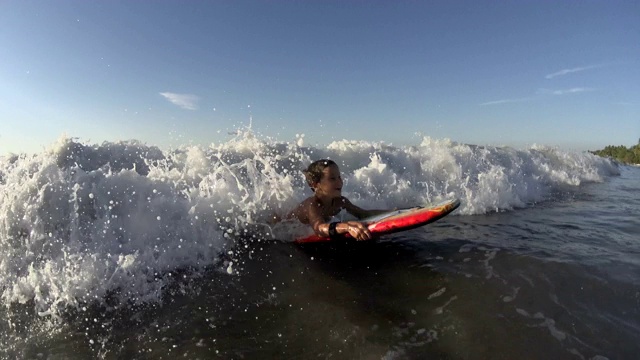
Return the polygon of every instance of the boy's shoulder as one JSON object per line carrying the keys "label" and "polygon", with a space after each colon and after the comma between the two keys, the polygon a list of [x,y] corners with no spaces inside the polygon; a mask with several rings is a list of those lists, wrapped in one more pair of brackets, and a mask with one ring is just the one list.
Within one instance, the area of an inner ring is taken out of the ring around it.
{"label": "boy's shoulder", "polygon": [[[316,196],[311,196],[303,201],[298,205],[297,209],[304,212],[308,211],[311,207],[323,207],[322,202]],[[342,196],[334,201],[331,207],[337,206],[343,208],[346,206],[350,206],[351,203],[346,197]]]}
{"label": "boy's shoulder", "polygon": [[310,206],[308,205],[316,204],[320,203],[319,199],[318,199],[314,196],[310,196],[301,202],[299,205],[301,207]]}
{"label": "boy's shoulder", "polygon": [[310,196],[301,202],[296,208],[296,209],[299,214],[302,212],[302,213],[306,213],[310,208],[317,206],[321,206],[321,202],[314,196]]}

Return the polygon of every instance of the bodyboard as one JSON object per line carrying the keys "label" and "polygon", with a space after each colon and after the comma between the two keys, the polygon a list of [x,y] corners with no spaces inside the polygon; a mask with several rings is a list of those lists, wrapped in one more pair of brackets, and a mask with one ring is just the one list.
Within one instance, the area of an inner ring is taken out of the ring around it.
{"label": "bodyboard", "polygon": [[[416,207],[396,210],[365,219],[359,221],[366,224],[369,230],[375,238],[384,235],[412,229],[423,226],[438,220],[447,215],[459,207],[460,203],[459,199],[452,199],[437,204],[424,207]],[[351,237],[347,233],[336,238],[324,237],[313,234],[308,236],[297,238],[294,242],[300,244],[309,243],[334,241]]]}

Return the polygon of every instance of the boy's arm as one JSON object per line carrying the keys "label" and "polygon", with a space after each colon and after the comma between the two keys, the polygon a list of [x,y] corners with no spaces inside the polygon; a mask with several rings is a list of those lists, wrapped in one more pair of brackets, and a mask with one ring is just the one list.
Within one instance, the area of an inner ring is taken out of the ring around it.
{"label": "boy's arm", "polygon": [[[306,208],[308,218],[310,224],[317,235],[321,236],[332,237],[331,228],[332,224],[325,221],[321,213],[320,207],[310,203]],[[334,223],[335,234],[350,234],[355,240],[366,240],[371,239],[372,235],[365,225],[361,223],[353,221],[341,222]]]}

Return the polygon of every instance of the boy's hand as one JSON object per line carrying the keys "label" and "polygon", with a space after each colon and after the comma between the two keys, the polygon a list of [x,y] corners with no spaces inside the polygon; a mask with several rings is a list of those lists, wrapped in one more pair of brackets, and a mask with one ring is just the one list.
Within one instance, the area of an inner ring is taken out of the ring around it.
{"label": "boy's hand", "polygon": [[344,222],[341,224],[345,224],[347,228],[346,229],[349,234],[355,239],[360,241],[363,240],[369,240],[373,237],[371,233],[368,229],[367,226],[362,223],[355,221],[350,221],[348,222]]}

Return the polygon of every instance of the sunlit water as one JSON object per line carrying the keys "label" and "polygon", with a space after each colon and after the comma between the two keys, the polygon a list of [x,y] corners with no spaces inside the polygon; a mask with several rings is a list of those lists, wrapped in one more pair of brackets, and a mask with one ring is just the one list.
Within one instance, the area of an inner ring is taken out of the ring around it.
{"label": "sunlit water", "polygon": [[[458,359],[517,358],[636,359],[640,347],[640,169],[622,166],[591,155],[541,147],[524,150],[472,146],[424,137],[413,146],[396,147],[378,143],[340,141],[323,148],[305,147],[303,142],[275,143],[246,132],[223,144],[166,151],[137,143],[84,144],[65,138],[41,154],[6,156],[0,160],[0,269],[2,300],[0,315],[0,358],[86,359],[91,358],[171,359],[176,358],[279,358],[398,359],[437,358]],[[275,214],[282,215],[309,194],[300,170],[319,157],[331,157],[339,163],[345,179],[344,194],[362,207],[406,207],[458,197],[463,205],[451,215],[426,227],[365,243],[320,244],[301,246],[292,244],[293,231],[272,229],[268,221]]]}

